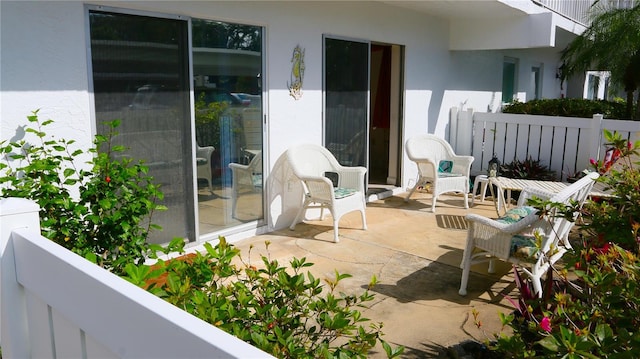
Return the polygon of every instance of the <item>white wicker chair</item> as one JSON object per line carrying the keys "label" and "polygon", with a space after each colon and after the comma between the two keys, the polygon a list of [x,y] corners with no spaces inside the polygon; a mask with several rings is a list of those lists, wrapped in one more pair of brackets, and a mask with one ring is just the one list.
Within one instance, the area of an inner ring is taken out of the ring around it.
{"label": "white wicker chair", "polygon": [[197,179],[203,179],[207,181],[207,185],[212,194],[213,193],[212,180],[212,170],[211,161],[212,155],[215,150],[215,148],[211,146],[207,146],[203,147],[197,146],[196,151],[197,175]]}
{"label": "white wicker chair", "polygon": [[[286,155],[289,163],[294,173],[302,182],[305,194],[304,200],[290,228],[292,231],[303,218],[308,208],[320,208],[320,217],[323,218],[323,211],[325,207],[330,211],[333,218],[334,232],[334,242],[338,243],[338,222],[343,215],[356,210],[361,212],[363,227],[366,231],[365,200],[365,181],[366,167],[345,167],[339,164],[335,158],[326,148],[317,145],[305,144],[288,149]],[[337,182],[335,188],[331,179],[329,174],[337,175]]]}
{"label": "white wicker chair", "polygon": [[250,161],[248,165],[245,165],[237,163],[229,163],[228,167],[232,170],[232,217],[236,218],[237,201],[241,194],[261,192],[263,185],[263,181],[262,174],[263,170],[262,165],[262,151],[257,151],[257,152]]}
{"label": "white wicker chair", "polygon": [[[459,295],[467,295],[466,291],[470,269],[473,264],[489,260],[489,273],[494,271],[493,260],[497,258],[515,264],[531,278],[535,293],[542,297],[542,277],[550,267],[554,265],[571,246],[568,240],[569,232],[575,223],[563,217],[555,217],[556,210],[552,208],[549,214],[542,217],[529,207],[526,215],[520,219],[505,220],[506,216],[496,220],[491,219],[475,214],[469,214],[465,217],[469,225],[466,246],[461,264],[462,274]],[[525,208],[527,199],[535,196],[542,199],[548,199],[553,202],[568,204],[574,200],[581,206],[587,198],[596,180],[599,176],[596,172],[588,175],[557,193],[553,193],[530,187],[523,190],[519,198],[517,208],[509,211],[512,214]],[[515,240],[532,239],[531,235],[537,231],[541,235],[542,241],[539,246],[535,245],[535,241],[522,246],[518,252]],[[579,215],[575,212],[574,219]]]}
{"label": "white wicker chair", "polygon": [[[456,155],[448,142],[434,135],[424,134],[408,139],[405,145],[405,149],[410,160],[416,163],[418,170],[418,177],[415,185],[406,197],[404,202],[407,202],[416,189],[430,182],[432,186],[431,190],[432,194],[432,212],[435,212],[435,207],[437,199],[440,194],[451,192],[463,193],[464,208],[469,208],[468,204],[468,200],[470,168],[474,158],[471,156],[462,156]],[[453,165],[450,172],[439,172],[439,167],[442,161],[451,161]]]}

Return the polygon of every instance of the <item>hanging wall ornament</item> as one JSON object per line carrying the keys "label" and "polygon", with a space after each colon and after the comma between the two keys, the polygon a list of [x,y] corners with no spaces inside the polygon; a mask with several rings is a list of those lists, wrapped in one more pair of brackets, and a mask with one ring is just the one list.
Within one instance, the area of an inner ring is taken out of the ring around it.
{"label": "hanging wall ornament", "polygon": [[304,56],[305,50],[300,47],[298,44],[293,51],[293,55],[291,60],[292,64],[290,79],[287,83],[290,92],[290,96],[297,100],[302,97],[302,90],[304,73],[305,67],[304,60]]}

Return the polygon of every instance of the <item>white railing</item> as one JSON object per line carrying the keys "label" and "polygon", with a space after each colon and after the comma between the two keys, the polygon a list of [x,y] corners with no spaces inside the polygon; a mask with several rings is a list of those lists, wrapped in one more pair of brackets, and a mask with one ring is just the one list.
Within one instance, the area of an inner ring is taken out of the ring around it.
{"label": "white railing", "polygon": [[563,0],[532,0],[542,6],[560,14],[568,18],[584,25],[589,25],[589,11],[591,7],[596,0],[575,0],[571,1]]}
{"label": "white railing", "polygon": [[1,322],[0,341],[3,356],[7,358],[254,358],[274,358],[269,355],[80,257],[40,235],[37,204],[24,199],[8,198],[0,200],[0,318]]}
{"label": "white railing", "polygon": [[450,141],[458,154],[475,156],[471,173],[478,174],[487,172],[488,162],[495,154],[502,163],[509,163],[515,159],[524,160],[529,157],[547,166],[556,173],[559,179],[564,180],[568,174],[578,172],[590,167],[590,159],[600,159],[605,150],[603,134],[603,130],[617,131],[625,138],[633,142],[640,140],[640,121],[606,120],[600,115],[595,115],[591,118],[577,118],[497,113],[487,113],[468,111],[458,112],[454,107],[451,112],[450,131]]}
{"label": "white railing", "polygon": [[[591,23],[590,14],[592,5],[597,2],[594,0],[533,0],[533,2],[560,14],[570,19],[587,26]],[[638,0],[599,0],[598,11],[616,8],[630,8],[634,6],[638,3]]]}

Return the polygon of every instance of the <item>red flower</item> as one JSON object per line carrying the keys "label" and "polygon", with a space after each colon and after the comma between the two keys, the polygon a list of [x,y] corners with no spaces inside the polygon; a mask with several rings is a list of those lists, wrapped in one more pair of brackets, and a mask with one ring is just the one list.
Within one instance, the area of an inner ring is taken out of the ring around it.
{"label": "red flower", "polygon": [[610,247],[610,243],[608,242],[601,247],[598,247],[594,248],[594,252],[598,254],[603,254],[608,252]]}
{"label": "red flower", "polygon": [[111,182],[111,179],[108,175],[105,179],[106,182],[109,183]]}
{"label": "red flower", "polygon": [[547,332],[550,332],[551,330],[551,322],[549,317],[543,317],[541,321],[540,322],[540,328]]}

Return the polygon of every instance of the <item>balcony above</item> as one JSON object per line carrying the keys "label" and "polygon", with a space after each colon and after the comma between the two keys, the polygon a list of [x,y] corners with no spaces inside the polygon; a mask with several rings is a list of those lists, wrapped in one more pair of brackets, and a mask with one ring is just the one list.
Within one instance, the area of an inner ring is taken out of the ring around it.
{"label": "balcony above", "polygon": [[[582,21],[573,20],[570,14],[587,10],[594,0],[579,0],[570,2],[563,0],[435,0],[410,1],[384,1],[390,5],[406,8],[432,15],[449,21],[449,50],[487,50],[541,48],[562,48],[573,38],[584,31],[585,27]],[[565,3],[572,3],[574,7],[568,7]],[[564,10],[564,14],[557,12]]]}

